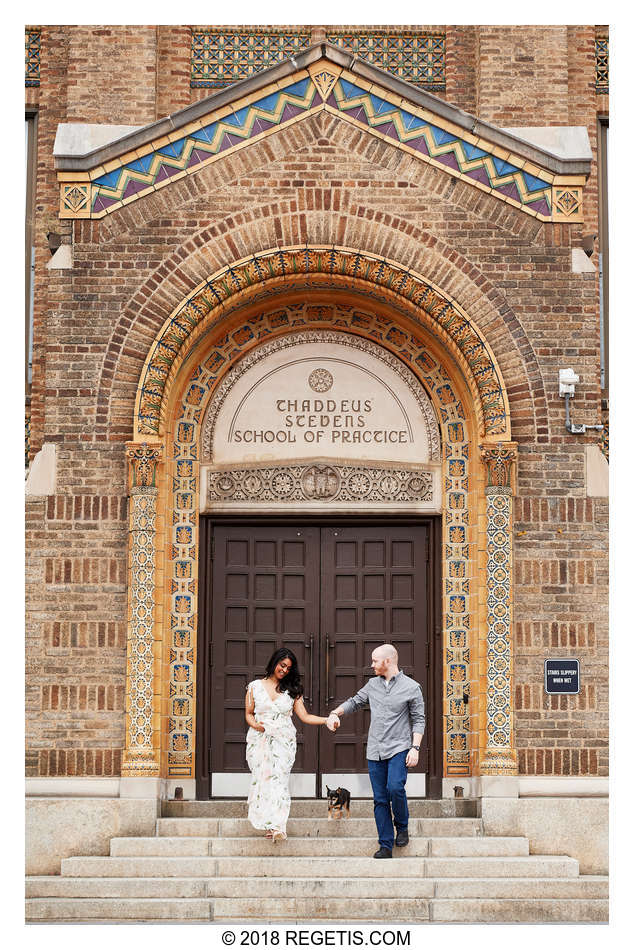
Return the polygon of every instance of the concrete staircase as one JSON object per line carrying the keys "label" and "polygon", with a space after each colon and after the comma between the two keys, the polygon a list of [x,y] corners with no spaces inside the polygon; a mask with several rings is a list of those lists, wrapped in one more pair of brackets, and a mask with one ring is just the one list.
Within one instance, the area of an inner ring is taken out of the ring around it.
{"label": "concrete staircase", "polygon": [[209,802],[163,802],[154,837],[112,838],[109,857],[72,857],[62,860],[61,875],[26,878],[27,921],[142,921],[311,922],[318,921],[403,923],[452,922],[600,922],[608,920],[608,877],[580,876],[578,861],[566,856],[529,855],[528,839],[520,837],[484,837],[475,802],[464,800],[410,800],[410,845],[394,850],[391,862],[371,858],[377,846],[371,801],[353,801],[350,819],[328,822],[325,801],[293,801],[286,842],[274,844],[255,832],[247,820],[245,802],[220,800]]}

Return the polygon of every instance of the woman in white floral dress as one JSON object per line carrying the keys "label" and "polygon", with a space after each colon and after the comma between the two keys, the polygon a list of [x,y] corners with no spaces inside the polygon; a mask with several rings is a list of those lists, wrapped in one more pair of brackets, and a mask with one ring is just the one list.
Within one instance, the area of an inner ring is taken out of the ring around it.
{"label": "woman in white floral dress", "polygon": [[248,800],[248,819],[257,830],[266,830],[266,836],[276,841],[286,839],[286,824],[290,809],[290,773],[294,763],[296,751],[296,731],[292,721],[293,712],[306,724],[322,725],[328,722],[326,718],[309,714],[305,709],[297,660],[292,651],[282,647],[276,651],[268,661],[265,678],[254,680],[248,684],[245,703],[245,717],[248,724],[246,756],[252,777]]}

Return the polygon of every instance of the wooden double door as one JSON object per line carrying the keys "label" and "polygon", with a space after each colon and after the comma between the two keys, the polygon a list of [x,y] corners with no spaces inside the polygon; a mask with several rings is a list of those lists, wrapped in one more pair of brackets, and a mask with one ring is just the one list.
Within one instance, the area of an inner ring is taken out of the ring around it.
{"label": "wooden double door", "polygon": [[[437,519],[401,525],[214,524],[202,517],[199,615],[197,747],[197,798],[207,798],[235,790],[238,795],[246,777],[244,703],[246,686],[252,679],[263,676],[269,658],[277,647],[285,646],[296,654],[303,680],[305,705],[309,712],[322,716],[356,692],[373,673],[370,664],[372,650],[387,641],[398,649],[400,667],[423,686],[427,723],[417,771],[427,773],[426,794],[440,794],[440,738],[436,710],[440,709],[438,596]],[[344,717],[336,733],[296,721],[298,744],[294,772],[304,776],[300,794],[321,795],[321,776],[368,775],[365,751],[370,712],[366,710]]]}

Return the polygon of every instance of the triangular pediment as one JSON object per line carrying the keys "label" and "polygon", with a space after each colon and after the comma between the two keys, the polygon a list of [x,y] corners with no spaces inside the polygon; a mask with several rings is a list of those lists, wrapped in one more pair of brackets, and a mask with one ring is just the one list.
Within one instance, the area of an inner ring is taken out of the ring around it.
{"label": "triangular pediment", "polygon": [[307,117],[325,111],[379,139],[539,219],[575,222],[582,220],[582,189],[591,168],[588,158],[563,158],[492,126],[329,44],[318,44],[303,53],[155,123],[132,132],[86,154],[55,154],[61,189],[60,216],[64,218],[100,218],[163,187]]}

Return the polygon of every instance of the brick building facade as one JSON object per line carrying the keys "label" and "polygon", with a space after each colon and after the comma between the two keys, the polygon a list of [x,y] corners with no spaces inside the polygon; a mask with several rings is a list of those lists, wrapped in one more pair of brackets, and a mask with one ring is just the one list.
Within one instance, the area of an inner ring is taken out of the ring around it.
{"label": "brick building facade", "polygon": [[[397,523],[404,516],[437,518],[438,607],[432,621],[438,637],[431,705],[437,731],[437,780],[426,792],[448,797],[459,783],[467,796],[495,798],[495,782],[505,782],[503,797],[604,795],[608,775],[608,506],[604,431],[568,431],[558,372],[569,367],[580,377],[571,403],[574,424],[599,425],[606,421],[607,380],[601,375],[602,125],[608,120],[602,54],[608,29],[594,26],[398,28],[411,41],[433,34],[436,53],[414,74],[387,42],[391,28],[289,27],[277,54],[253,54],[268,69],[228,85],[218,61],[202,55],[213,29],[192,26],[29,27],[36,37],[37,83],[25,87],[27,115],[34,115],[32,376],[27,391],[30,472],[27,481],[26,774],[32,793],[81,796],[81,782],[100,778],[105,795],[124,798],[134,782],[147,781],[144,797],[171,794],[178,784],[193,798],[203,765],[197,737],[205,735],[196,698],[201,688],[200,539],[202,515],[214,524],[214,511],[264,524],[277,507],[206,502],[203,479],[213,477],[201,440],[216,389],[240,361],[286,333],[349,333],[383,348],[415,374],[436,414],[440,436],[437,488],[428,507],[396,502],[384,510]],[[543,689],[546,658],[579,658],[579,694],[549,696]],[[344,511],[347,525],[371,517],[371,504],[305,508],[305,523]],[[362,32],[374,34],[374,47],[349,45]],[[152,571],[140,578],[138,552],[143,549]],[[245,456],[260,479],[264,461]]]}

